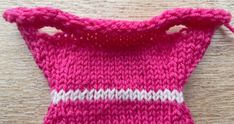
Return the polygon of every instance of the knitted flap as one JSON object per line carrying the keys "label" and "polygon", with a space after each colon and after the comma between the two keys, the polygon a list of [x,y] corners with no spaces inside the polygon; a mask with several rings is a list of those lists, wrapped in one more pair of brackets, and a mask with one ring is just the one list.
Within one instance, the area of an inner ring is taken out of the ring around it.
{"label": "knitted flap", "polygon": [[[182,93],[183,87],[189,76],[204,54],[210,42],[215,29],[224,24],[233,32],[233,28],[229,24],[231,17],[230,13],[219,9],[203,9],[181,8],[168,10],[159,15],[148,20],[140,21],[115,20],[107,19],[82,18],[62,11],[57,9],[45,7],[37,8],[15,8],[5,11],[3,16],[7,21],[16,23],[37,64],[42,70],[48,80],[51,91],[52,101],[45,119],[45,123],[95,123],[126,124],[134,123],[142,124],[171,123],[190,124],[194,123],[187,107],[184,102]],[[39,29],[46,26],[54,27],[62,31],[52,35],[40,32]],[[177,25],[184,25],[184,28],[174,33],[167,33],[168,29]]]}

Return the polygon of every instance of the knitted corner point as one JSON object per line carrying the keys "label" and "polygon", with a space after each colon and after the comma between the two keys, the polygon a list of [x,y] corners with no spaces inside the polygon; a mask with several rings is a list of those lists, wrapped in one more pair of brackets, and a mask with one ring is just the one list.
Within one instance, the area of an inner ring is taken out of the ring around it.
{"label": "knitted corner point", "polygon": [[[194,124],[189,110],[184,101],[183,94],[183,88],[190,75],[203,56],[211,40],[213,33],[219,26],[224,25],[234,32],[234,28],[229,25],[231,18],[231,14],[221,9],[189,8],[179,8],[167,10],[160,15],[147,20],[139,21],[116,20],[106,19],[82,18],[54,8],[46,7],[27,8],[23,7],[19,7],[6,10],[3,16],[7,21],[16,23],[21,34],[33,56],[35,61],[47,79],[50,88],[51,96],[51,102],[44,120],[44,124],[133,124],[159,124],[163,123],[182,124]],[[40,29],[47,26],[62,30],[52,35],[40,32]],[[176,25],[185,25],[182,29],[177,32],[168,34],[167,30]]]}

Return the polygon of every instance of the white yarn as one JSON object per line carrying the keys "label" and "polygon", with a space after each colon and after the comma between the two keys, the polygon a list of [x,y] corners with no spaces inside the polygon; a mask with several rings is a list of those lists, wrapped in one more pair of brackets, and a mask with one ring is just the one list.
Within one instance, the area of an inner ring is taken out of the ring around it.
{"label": "white yarn", "polygon": [[169,89],[159,90],[158,91],[150,90],[151,91],[142,90],[134,89],[136,90],[128,89],[119,89],[121,90],[113,89],[92,89],[90,90],[86,89],[82,91],[78,89],[76,90],[70,90],[66,92],[63,90],[59,90],[58,92],[55,90],[51,91],[51,96],[53,105],[54,104],[56,104],[61,101],[65,102],[69,100],[73,101],[80,100],[90,100],[88,101],[95,100],[106,100],[104,99],[113,100],[127,100],[136,101],[134,100],[143,101],[141,100],[150,101],[160,101],[164,102],[167,100],[171,102],[175,101],[178,103],[182,103],[184,100],[182,91],[179,91],[175,89],[171,91]]}

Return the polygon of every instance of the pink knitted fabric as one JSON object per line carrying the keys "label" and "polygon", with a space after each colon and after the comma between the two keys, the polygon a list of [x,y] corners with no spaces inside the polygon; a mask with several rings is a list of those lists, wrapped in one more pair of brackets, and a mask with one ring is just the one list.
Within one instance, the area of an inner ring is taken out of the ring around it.
{"label": "pink knitted fabric", "polygon": [[[144,21],[134,21],[105,19],[83,18],[62,11],[58,9],[46,7],[28,8],[21,7],[6,10],[2,16],[9,22],[15,22],[34,58],[37,64],[44,74],[48,81],[51,94],[51,102],[44,120],[44,124],[194,124],[190,112],[183,99],[183,88],[191,73],[201,59],[210,43],[213,33],[219,26],[224,25],[234,32],[233,28],[229,25],[231,18],[231,14],[221,9],[189,8],[180,8],[167,10],[160,15]],[[52,35],[40,32],[39,29],[48,26],[54,27],[63,31]],[[176,25],[184,25],[185,27],[178,32],[168,34],[167,30]]]}

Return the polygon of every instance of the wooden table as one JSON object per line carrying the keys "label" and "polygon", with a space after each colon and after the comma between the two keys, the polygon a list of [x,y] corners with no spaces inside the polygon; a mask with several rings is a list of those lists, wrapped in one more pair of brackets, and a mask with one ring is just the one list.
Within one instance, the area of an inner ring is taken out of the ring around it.
{"label": "wooden table", "polygon": [[[3,18],[0,18],[0,98],[0,124],[35,124],[42,123],[43,117],[47,110],[50,101],[49,90],[46,81],[41,72],[37,67],[32,58],[32,57],[17,30],[16,26],[8,23],[3,20]],[[184,91],[185,96],[185,100],[190,108],[194,118],[197,124],[234,124],[234,34],[229,31],[224,27],[221,27],[215,34],[209,47],[203,59],[193,73]],[[76,0],[66,0],[66,2],[62,2],[57,0],[52,0],[48,3],[47,0],[21,0],[23,1],[0,0],[0,11],[3,12],[6,8],[18,6],[25,6],[29,7],[40,6],[53,6],[83,17],[104,18],[140,20],[147,19],[158,14],[166,9],[176,7],[208,7],[223,8],[230,11],[234,14],[234,1],[228,0],[202,0],[198,2],[191,0],[187,2],[184,0],[179,0],[175,2],[172,2],[174,0],[166,0],[171,2],[162,2],[158,0],[107,0],[100,1],[96,0],[79,0],[79,2],[73,2]]]}

